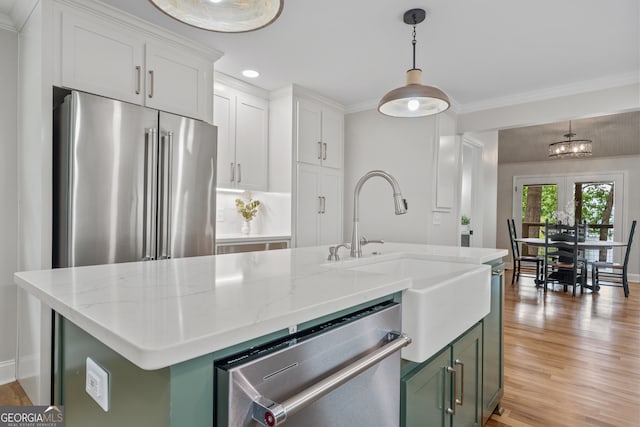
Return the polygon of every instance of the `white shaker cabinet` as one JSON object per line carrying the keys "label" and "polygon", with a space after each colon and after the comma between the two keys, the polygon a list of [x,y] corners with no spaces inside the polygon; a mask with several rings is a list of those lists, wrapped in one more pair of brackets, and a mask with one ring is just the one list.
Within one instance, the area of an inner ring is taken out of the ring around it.
{"label": "white shaker cabinet", "polygon": [[342,180],[341,171],[309,165],[299,164],[297,174],[298,192],[297,190],[296,239],[297,247],[312,246],[338,243],[342,241]]}
{"label": "white shaker cabinet", "polygon": [[59,60],[59,84],[64,87],[75,89],[210,122],[212,115],[212,103],[210,95],[212,91],[213,63],[219,56],[204,55],[188,46],[172,40],[154,37],[147,32],[139,31],[115,18],[59,5],[57,24],[60,35]]}
{"label": "white shaker cabinet", "polygon": [[221,188],[239,188],[249,190],[266,191],[268,184],[268,131],[269,109],[267,100],[226,87],[225,90],[214,94],[214,117],[213,124],[218,127],[218,164],[217,186]]}
{"label": "white shaker cabinet", "polygon": [[343,114],[317,102],[302,98],[297,98],[297,145],[298,161],[332,168],[341,169],[343,161]]}

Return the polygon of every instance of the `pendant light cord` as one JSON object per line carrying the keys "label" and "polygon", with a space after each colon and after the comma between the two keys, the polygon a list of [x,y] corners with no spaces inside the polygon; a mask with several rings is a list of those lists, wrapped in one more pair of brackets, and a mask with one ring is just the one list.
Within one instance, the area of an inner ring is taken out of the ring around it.
{"label": "pendant light cord", "polygon": [[416,25],[414,22],[413,29],[413,35],[412,45],[413,53],[413,68],[411,69],[416,69]]}

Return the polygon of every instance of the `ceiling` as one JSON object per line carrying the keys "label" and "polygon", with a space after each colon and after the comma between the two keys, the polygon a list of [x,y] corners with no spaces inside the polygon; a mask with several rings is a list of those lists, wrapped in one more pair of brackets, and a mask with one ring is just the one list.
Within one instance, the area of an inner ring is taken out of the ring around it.
{"label": "ceiling", "polygon": [[[424,70],[423,82],[443,89],[453,100],[459,111],[470,111],[493,100],[504,100],[542,91],[548,93],[575,85],[597,89],[635,82],[640,78],[640,13],[638,0],[618,0],[607,2],[599,0],[543,0],[533,1],[489,0],[485,1],[415,0],[372,1],[368,0],[286,0],[282,14],[272,25],[254,32],[238,34],[225,34],[196,29],[171,19],[145,0],[103,0],[108,4],[224,52],[224,57],[215,64],[217,69],[239,79],[241,70],[248,68],[258,70],[262,75],[256,80],[243,79],[270,91],[294,83],[318,92],[352,109],[373,107],[386,92],[404,84],[405,71],[411,67],[411,27],[402,22],[402,14],[409,9],[420,6],[428,11],[426,20],[417,27],[417,66]],[[18,0],[0,0],[0,11],[8,5]]]}
{"label": "ceiling", "polygon": [[[572,139],[592,139],[592,157],[608,157],[613,156],[640,155],[640,112],[630,112],[577,120],[572,120],[572,132],[577,135]],[[550,143],[566,140],[564,136],[569,131],[569,121],[564,121],[550,124],[509,129],[499,131],[498,163],[507,163],[541,161],[548,160],[548,147]]]}

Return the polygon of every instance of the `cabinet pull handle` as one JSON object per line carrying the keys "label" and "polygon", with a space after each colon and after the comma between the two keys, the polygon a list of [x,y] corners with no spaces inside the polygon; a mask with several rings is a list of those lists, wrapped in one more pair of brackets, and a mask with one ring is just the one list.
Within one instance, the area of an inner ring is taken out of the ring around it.
{"label": "cabinet pull handle", "polygon": [[447,366],[446,369],[447,372],[452,374],[453,380],[453,390],[454,402],[452,402],[452,408],[447,408],[446,413],[450,415],[455,415],[456,413],[456,404],[455,397],[457,394],[457,372],[454,368]]}
{"label": "cabinet pull handle", "polygon": [[241,183],[242,179],[241,169],[241,165],[239,162],[237,165],[237,178],[238,176],[237,182],[240,183]]}
{"label": "cabinet pull handle", "polygon": [[327,143],[323,143],[323,156],[322,160],[327,160]]}
{"label": "cabinet pull handle", "polygon": [[316,213],[321,214],[323,213],[322,210],[322,196],[318,196],[318,201],[319,203],[318,208],[318,212]]}
{"label": "cabinet pull handle", "polygon": [[235,180],[235,167],[234,162],[231,162],[230,165],[230,182],[234,182]]}
{"label": "cabinet pull handle", "polygon": [[[461,406],[463,406],[464,394],[464,363],[463,363],[458,359],[455,360],[455,365],[459,365],[461,368],[461,376],[460,387],[461,391],[460,395],[460,399],[455,399],[455,403]],[[455,394],[454,392],[454,396],[455,398]]]}
{"label": "cabinet pull handle", "polygon": [[135,67],[136,71],[136,87],[135,94],[140,94],[141,90],[141,69],[140,65]]}
{"label": "cabinet pull handle", "polygon": [[322,159],[323,148],[322,147],[322,142],[318,141],[318,144],[319,150],[317,159],[320,160]]}
{"label": "cabinet pull handle", "polygon": [[321,213],[324,214],[326,213],[326,198],[325,196],[321,196]]}
{"label": "cabinet pull handle", "polygon": [[150,82],[150,88],[148,97],[151,98],[153,98],[154,94],[154,72],[153,70],[149,70]]}

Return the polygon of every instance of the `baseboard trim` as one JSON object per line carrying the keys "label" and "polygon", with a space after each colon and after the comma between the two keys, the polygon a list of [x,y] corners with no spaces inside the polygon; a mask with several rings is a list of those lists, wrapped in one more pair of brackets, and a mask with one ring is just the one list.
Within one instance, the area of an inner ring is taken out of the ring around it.
{"label": "baseboard trim", "polygon": [[12,382],[16,381],[15,374],[15,360],[9,360],[5,361],[0,361],[0,385],[6,384]]}
{"label": "baseboard trim", "polygon": [[628,280],[631,282],[640,282],[640,274],[628,274]]}

